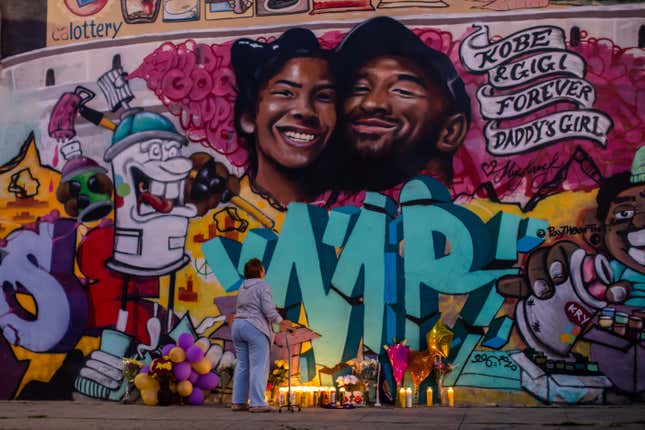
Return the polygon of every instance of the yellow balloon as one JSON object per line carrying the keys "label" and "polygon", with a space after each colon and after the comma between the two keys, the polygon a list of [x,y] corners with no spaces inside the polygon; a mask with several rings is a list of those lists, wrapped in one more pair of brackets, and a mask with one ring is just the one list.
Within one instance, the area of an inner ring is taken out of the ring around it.
{"label": "yellow balloon", "polygon": [[177,393],[177,383],[173,382],[172,381],[169,385],[170,392],[174,394],[175,393]]}
{"label": "yellow balloon", "polygon": [[186,358],[186,354],[184,350],[180,347],[176,346],[170,350],[169,355],[170,360],[176,363],[184,362]]}
{"label": "yellow balloon", "polygon": [[158,390],[144,390],[142,391],[141,392],[141,397],[145,405],[154,406],[158,404]]}
{"label": "yellow balloon", "polygon": [[155,378],[150,377],[148,374],[140,373],[135,377],[134,381],[135,385],[140,391],[148,389],[152,387],[152,380]]}
{"label": "yellow balloon", "polygon": [[205,357],[203,359],[197,362],[193,363],[192,362],[192,367],[198,374],[202,375],[207,373],[211,371],[212,367],[212,366],[209,360]]}
{"label": "yellow balloon", "polygon": [[177,384],[177,392],[180,396],[185,397],[189,397],[193,390],[193,386],[191,382],[187,380],[183,381],[182,381]]}

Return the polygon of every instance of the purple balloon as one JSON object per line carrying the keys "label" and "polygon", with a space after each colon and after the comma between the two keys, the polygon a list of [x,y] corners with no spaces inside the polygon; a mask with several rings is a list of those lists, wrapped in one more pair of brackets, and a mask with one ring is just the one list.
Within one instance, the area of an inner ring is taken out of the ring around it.
{"label": "purple balloon", "polygon": [[200,389],[193,389],[192,393],[188,396],[187,400],[189,404],[194,405],[200,405],[203,403],[204,399],[204,394],[202,390]]}
{"label": "purple balloon", "polygon": [[186,356],[188,361],[192,363],[198,362],[204,358],[204,353],[202,349],[198,346],[196,345],[191,345],[186,351]]}
{"label": "purple balloon", "polygon": [[150,366],[146,365],[141,368],[139,373],[149,374],[149,367]]}
{"label": "purple balloon", "polygon": [[177,380],[182,381],[186,380],[190,377],[192,369],[191,369],[190,363],[184,362],[174,364],[173,371],[174,375]]}
{"label": "purple balloon", "polygon": [[178,340],[177,345],[186,351],[194,344],[194,340],[193,336],[189,333],[183,333],[179,336]]}
{"label": "purple balloon", "polygon": [[219,379],[217,375],[211,372],[200,376],[197,382],[197,387],[206,390],[211,390],[217,386],[219,382]]}
{"label": "purple balloon", "polygon": [[[196,383],[201,375],[200,375],[195,371],[191,369],[191,373],[188,379],[193,385],[196,384]],[[186,364],[188,364],[187,362]]]}
{"label": "purple balloon", "polygon": [[166,344],[162,349],[162,356],[168,356],[170,352],[170,350],[176,346],[177,345],[171,344]]}

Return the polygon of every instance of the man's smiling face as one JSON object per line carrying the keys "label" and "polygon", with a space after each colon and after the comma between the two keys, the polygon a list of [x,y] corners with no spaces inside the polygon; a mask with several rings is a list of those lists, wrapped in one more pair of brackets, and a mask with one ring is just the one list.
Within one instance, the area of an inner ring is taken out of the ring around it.
{"label": "man's smiling face", "polygon": [[384,56],[372,59],[358,70],[343,106],[346,121],[345,134],[361,158],[372,159],[389,158],[398,154],[415,154],[421,145],[435,146],[437,133],[441,127],[448,103],[439,86],[413,61],[405,58]]}
{"label": "man's smiling face", "polygon": [[623,191],[616,196],[611,203],[605,221],[605,243],[612,256],[628,267],[641,273],[645,273],[645,185],[636,185]]}

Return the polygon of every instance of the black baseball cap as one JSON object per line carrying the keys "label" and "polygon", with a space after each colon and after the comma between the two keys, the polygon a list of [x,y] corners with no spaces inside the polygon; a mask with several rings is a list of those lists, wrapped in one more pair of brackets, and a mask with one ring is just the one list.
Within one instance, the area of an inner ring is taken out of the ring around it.
{"label": "black baseball cap", "polygon": [[455,111],[463,113],[470,122],[470,98],[466,92],[463,81],[457,72],[451,60],[447,55],[428,46],[414,33],[398,21],[389,17],[376,17],[359,24],[348,33],[336,49],[338,65],[340,69],[352,74],[359,68],[376,57],[391,56],[403,57],[413,60],[440,84],[452,104]]}

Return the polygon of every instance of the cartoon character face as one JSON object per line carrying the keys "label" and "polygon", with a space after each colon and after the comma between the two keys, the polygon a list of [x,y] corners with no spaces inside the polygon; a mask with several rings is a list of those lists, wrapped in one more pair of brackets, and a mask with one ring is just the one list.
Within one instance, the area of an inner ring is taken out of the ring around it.
{"label": "cartoon character face", "polygon": [[605,221],[605,244],[612,256],[626,266],[641,273],[645,273],[645,184],[640,184],[626,189],[618,194],[609,205],[609,209]]}
{"label": "cartoon character face", "polygon": [[57,190],[57,199],[64,204],[66,213],[73,217],[77,217],[81,221],[92,221],[97,220],[109,214],[112,209],[112,191],[113,187],[111,179],[105,173],[89,171],[81,173],[71,178],[67,181],[62,182]]}
{"label": "cartoon character face", "polygon": [[8,234],[6,246],[0,248],[0,283],[2,290],[0,297],[0,329],[4,337],[13,345],[18,345],[35,352],[59,352],[73,350],[84,328],[87,317],[87,300],[81,284],[73,274],[73,264],[76,234],[73,220],[59,220],[54,223],[42,222],[37,226],[37,230],[21,229]]}
{"label": "cartoon character face", "polygon": [[114,174],[125,179],[126,186],[117,189],[117,193],[124,198],[124,204],[133,220],[143,223],[157,217],[174,215],[187,218],[195,216],[196,210],[193,204],[184,204],[184,182],[192,166],[191,160],[181,155],[181,144],[173,140],[157,139],[150,139],[131,146],[124,150],[113,159]]}

